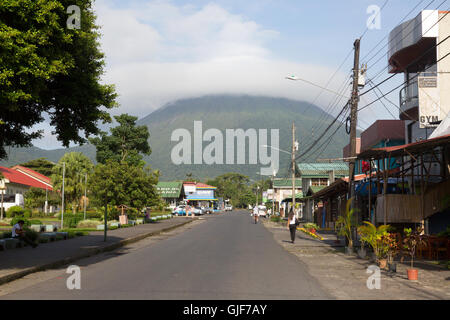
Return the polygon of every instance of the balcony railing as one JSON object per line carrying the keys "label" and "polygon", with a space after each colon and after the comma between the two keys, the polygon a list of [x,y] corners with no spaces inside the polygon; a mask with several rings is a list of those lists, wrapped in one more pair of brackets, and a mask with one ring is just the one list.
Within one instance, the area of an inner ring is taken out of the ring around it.
{"label": "balcony railing", "polygon": [[419,106],[418,93],[418,84],[417,80],[414,81],[408,84],[400,90],[399,94],[400,108],[400,114],[401,114],[412,108],[417,107]]}

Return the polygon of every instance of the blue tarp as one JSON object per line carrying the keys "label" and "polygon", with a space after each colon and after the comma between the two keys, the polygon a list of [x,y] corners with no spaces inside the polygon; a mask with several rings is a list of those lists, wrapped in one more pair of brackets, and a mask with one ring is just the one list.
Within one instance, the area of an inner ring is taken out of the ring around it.
{"label": "blue tarp", "polygon": [[[388,178],[388,181],[387,194],[398,194],[402,192],[401,185],[401,179],[395,178]],[[362,181],[356,185],[356,193],[361,196],[368,196],[369,194],[369,181]],[[377,182],[372,180],[371,187],[371,191],[373,196],[384,192],[384,185],[383,187],[384,182],[382,179],[380,182],[380,192],[378,192],[377,187]],[[405,188],[405,192],[408,192],[409,188],[406,186]]]}

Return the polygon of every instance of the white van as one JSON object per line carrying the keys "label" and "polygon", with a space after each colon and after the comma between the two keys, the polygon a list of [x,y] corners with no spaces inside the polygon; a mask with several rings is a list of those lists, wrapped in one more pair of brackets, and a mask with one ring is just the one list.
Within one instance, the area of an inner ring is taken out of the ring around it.
{"label": "white van", "polygon": [[260,217],[267,217],[267,207],[263,205],[259,205],[258,208],[258,212]]}

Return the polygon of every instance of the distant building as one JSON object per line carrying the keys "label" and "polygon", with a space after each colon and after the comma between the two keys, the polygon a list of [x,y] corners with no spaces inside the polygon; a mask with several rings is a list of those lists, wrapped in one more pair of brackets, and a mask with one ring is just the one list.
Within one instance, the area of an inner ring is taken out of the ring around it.
{"label": "distant building", "polygon": [[[405,144],[405,130],[404,132],[405,121],[401,120],[376,120],[371,126],[361,133],[361,138],[357,138],[357,142],[356,155],[360,154],[360,153],[373,148],[391,147]],[[386,168],[391,169],[398,167],[397,158],[392,158],[389,164],[384,162],[376,163],[372,165],[373,171],[377,165],[381,171]],[[355,175],[363,174],[363,160],[358,160],[355,164]],[[343,158],[350,158],[350,145],[343,148]]]}
{"label": "distant building", "polygon": [[158,183],[156,187],[157,191],[162,199],[165,201],[168,206],[173,208],[177,206],[183,199],[184,197],[184,193],[183,184],[184,183],[175,181],[176,182],[158,182]]}
{"label": "distant building", "polygon": [[328,186],[333,183],[336,179],[348,176],[349,169],[347,163],[298,163],[298,167],[302,178],[302,188],[305,196],[302,200],[303,206],[302,210],[304,219],[311,222],[313,221],[314,203],[310,196],[321,189]]}
{"label": "distant building", "polygon": [[185,196],[184,201],[188,203],[188,204],[192,206],[205,207],[213,207],[218,209],[218,200],[215,196],[216,187],[208,185],[203,183],[197,182],[184,182],[183,187]]}
{"label": "distant building", "polygon": [[30,169],[18,166],[12,168],[0,167],[0,171],[4,177],[6,188],[6,195],[22,194],[26,193],[31,187],[52,191],[53,187],[51,183],[51,179],[36,172]]}
{"label": "distant building", "polygon": [[4,190],[3,203],[4,201],[3,207],[6,211],[10,207],[17,205],[22,207],[24,204],[24,194],[31,188],[38,188],[44,190],[52,191],[53,187],[51,183],[51,179],[32,170],[21,166],[16,166],[12,168],[0,167],[0,171],[3,176],[1,184],[5,186],[7,190]]}
{"label": "distant building", "polygon": [[424,10],[417,17],[401,24],[392,30],[389,36],[389,43],[388,60],[390,73],[404,73],[405,86],[399,92],[400,119],[405,121],[405,144],[428,139],[440,121],[445,119],[450,110],[450,72],[450,59],[443,57],[450,51],[450,45],[448,41],[438,44],[450,35],[450,16],[447,16],[448,11]]}
{"label": "distant building", "polygon": [[[289,202],[292,202],[292,178],[277,178],[273,180],[273,195],[270,195],[268,199],[271,201],[273,196],[276,198],[274,200],[275,204],[275,210],[278,210],[282,215],[286,213],[289,209]],[[301,197],[300,195],[302,191],[302,179],[298,177],[295,181],[295,188],[296,198],[300,199]],[[291,201],[284,201],[289,199]]]}

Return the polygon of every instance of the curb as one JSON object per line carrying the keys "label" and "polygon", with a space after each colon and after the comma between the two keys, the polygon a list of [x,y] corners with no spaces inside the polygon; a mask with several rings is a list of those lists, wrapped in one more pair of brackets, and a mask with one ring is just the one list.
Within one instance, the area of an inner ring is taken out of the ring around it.
{"label": "curb", "polygon": [[83,253],[45,264],[28,268],[0,277],[0,285],[19,279],[27,275],[38,272],[63,266],[78,260],[96,255],[102,253],[114,250],[124,246],[128,244],[134,243],[149,237],[157,235],[164,232],[170,231],[188,224],[198,219],[192,219],[192,220],[173,226],[168,227],[163,229],[139,235],[139,236],[124,239],[112,244],[102,247],[90,249]]}

